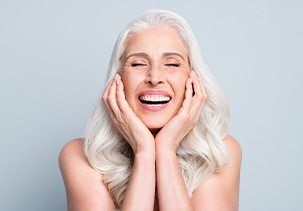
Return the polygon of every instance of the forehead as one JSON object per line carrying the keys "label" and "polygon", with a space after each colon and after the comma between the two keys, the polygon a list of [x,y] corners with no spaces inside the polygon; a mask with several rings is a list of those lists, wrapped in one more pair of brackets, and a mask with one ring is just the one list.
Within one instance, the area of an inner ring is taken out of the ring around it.
{"label": "forehead", "polygon": [[168,52],[173,53],[177,53],[183,56],[184,58],[188,56],[187,49],[183,41],[177,32],[173,28],[166,26],[154,26],[144,29],[140,30],[132,34],[126,39],[124,56],[127,57],[131,54],[144,53],[152,57],[158,56],[162,56],[163,54]]}

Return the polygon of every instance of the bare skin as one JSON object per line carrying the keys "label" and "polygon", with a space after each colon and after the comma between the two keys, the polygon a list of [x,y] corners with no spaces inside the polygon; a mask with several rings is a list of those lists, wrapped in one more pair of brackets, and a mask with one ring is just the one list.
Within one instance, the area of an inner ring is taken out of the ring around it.
{"label": "bare skin", "polygon": [[[230,155],[230,162],[223,170],[212,175],[195,190],[190,198],[187,192],[176,154],[177,149],[182,139],[195,125],[202,110],[207,97],[205,89],[201,80],[189,67],[187,59],[187,51],[176,32],[169,27],[155,27],[138,32],[126,42],[125,56],[130,55],[125,61],[125,68],[109,82],[104,92],[103,99],[114,125],[132,148],[135,156],[133,170],[121,210],[154,210],[154,206],[157,202],[160,210],[183,210],[236,211],[238,207],[239,184],[241,157],[241,148],[234,138],[227,136],[224,140]],[[114,210],[114,204],[106,187],[101,181],[101,176],[90,167],[83,154],[81,138],[68,143],[62,150],[59,158],[60,166],[67,192],[68,210]],[[165,95],[169,95],[171,100],[166,107],[154,111],[149,106],[142,106],[138,97],[142,93],[159,95],[159,91]],[[158,36],[160,39],[151,39]]]}
{"label": "bare skin", "polygon": [[[102,183],[102,176],[91,167],[83,153],[83,138],[77,138],[68,142],[63,148],[60,153],[59,160],[61,172],[65,183],[68,209],[70,211],[92,211],[99,210],[110,211],[115,209],[115,207],[111,197],[104,183]],[[191,199],[193,210],[218,211],[234,211],[238,210],[239,185],[240,175],[241,149],[237,141],[232,136],[227,136],[224,140],[225,143],[231,156],[229,164],[221,171],[211,176],[198,187],[194,192]]]}

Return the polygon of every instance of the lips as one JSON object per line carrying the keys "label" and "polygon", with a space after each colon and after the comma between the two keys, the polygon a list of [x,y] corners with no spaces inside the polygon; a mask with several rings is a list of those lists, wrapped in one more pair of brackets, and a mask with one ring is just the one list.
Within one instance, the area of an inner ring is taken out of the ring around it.
{"label": "lips", "polygon": [[151,90],[153,91],[145,91],[140,93],[138,98],[142,107],[147,110],[154,111],[158,111],[164,109],[167,105],[170,102],[171,98],[168,93],[161,91],[155,91]]}

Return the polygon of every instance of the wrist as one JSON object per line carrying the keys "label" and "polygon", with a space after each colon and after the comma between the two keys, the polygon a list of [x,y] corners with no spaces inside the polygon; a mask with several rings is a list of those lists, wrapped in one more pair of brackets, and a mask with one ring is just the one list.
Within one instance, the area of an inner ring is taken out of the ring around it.
{"label": "wrist", "polygon": [[155,142],[153,138],[146,138],[143,140],[134,139],[128,142],[133,144],[131,145],[134,155],[139,154],[154,154],[155,148]]}
{"label": "wrist", "polygon": [[155,143],[156,143],[155,146],[156,153],[163,153],[176,154],[176,153],[178,146],[174,141],[169,142],[168,140],[156,140]]}
{"label": "wrist", "polygon": [[137,146],[136,150],[134,152],[135,158],[142,158],[140,157],[145,158],[154,158],[155,156],[155,146],[153,145],[149,145],[151,146]]}
{"label": "wrist", "polygon": [[176,154],[176,149],[173,147],[171,147],[167,146],[160,145],[156,146],[156,148],[155,154],[158,158],[159,156],[161,157],[165,157],[170,158],[178,156]]}
{"label": "wrist", "polygon": [[174,136],[169,135],[171,136],[165,134],[160,132],[155,138],[155,143],[156,151],[160,150],[167,151],[171,152],[172,150],[175,154],[178,148],[180,143],[182,140],[179,136],[180,135]]}

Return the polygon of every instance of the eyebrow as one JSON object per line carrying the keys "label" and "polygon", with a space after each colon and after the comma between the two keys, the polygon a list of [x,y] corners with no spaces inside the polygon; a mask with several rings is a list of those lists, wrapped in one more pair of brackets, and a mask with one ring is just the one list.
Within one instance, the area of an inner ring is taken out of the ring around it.
{"label": "eyebrow", "polygon": [[[142,57],[147,59],[150,58],[148,54],[143,52],[138,52],[140,53],[135,53],[128,55],[125,59],[126,61],[131,57],[135,56]],[[161,55],[165,57],[170,56],[177,56],[181,58],[181,59],[185,61],[184,57],[180,54],[176,52],[166,52]]]}
{"label": "eyebrow", "polygon": [[131,57],[135,56],[140,57],[149,58],[148,54],[141,52],[139,53],[135,53],[128,55],[125,59],[126,61]]}
{"label": "eyebrow", "polygon": [[163,53],[163,56],[167,57],[168,56],[177,56],[181,58],[181,59],[185,61],[185,58],[180,54],[176,52],[165,52],[167,53]]}

